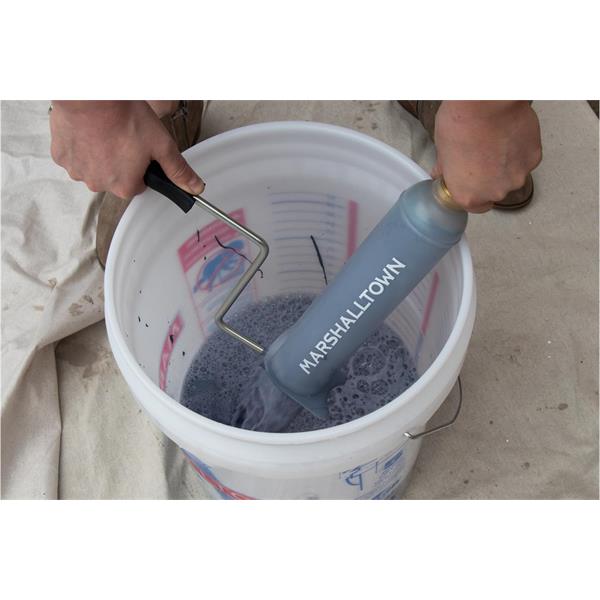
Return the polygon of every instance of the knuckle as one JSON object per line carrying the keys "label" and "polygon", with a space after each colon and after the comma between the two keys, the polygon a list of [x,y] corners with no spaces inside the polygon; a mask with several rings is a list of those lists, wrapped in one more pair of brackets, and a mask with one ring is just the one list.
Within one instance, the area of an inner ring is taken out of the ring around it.
{"label": "knuckle", "polygon": [[54,143],[51,144],[50,152],[52,160],[59,166],[64,166],[64,160],[66,153],[62,147]]}
{"label": "knuckle", "polygon": [[180,155],[174,162],[172,173],[172,177],[175,179],[178,179],[185,175],[187,168],[187,164],[183,158]]}
{"label": "knuckle", "polygon": [[115,189],[113,188],[119,184],[119,180],[118,176],[113,173],[115,172],[110,172],[107,176],[103,176],[102,178],[104,182],[104,188],[108,190],[113,190]]}
{"label": "knuckle", "polygon": [[144,192],[146,188],[146,187],[143,181],[142,181],[138,184],[140,185],[135,186],[134,190],[133,191],[133,196],[136,196]]}
{"label": "knuckle", "polygon": [[538,166],[541,162],[543,157],[543,152],[541,146],[538,146],[534,151],[532,154],[531,160],[533,165],[532,170]]}
{"label": "knuckle", "polygon": [[521,188],[525,185],[527,178],[528,173],[527,172],[523,172],[514,176],[512,180],[512,189],[517,190]]}
{"label": "knuckle", "polygon": [[112,192],[118,197],[122,199],[127,200],[133,197],[131,193],[130,187],[127,185],[120,184],[113,187]]}
{"label": "knuckle", "polygon": [[490,195],[490,200],[493,202],[498,202],[502,201],[510,190],[497,188],[499,189],[494,190]]}
{"label": "knuckle", "polygon": [[111,188],[111,192],[120,198],[127,200],[132,198],[140,193],[145,189],[145,185],[141,182],[133,181],[127,182],[121,182],[115,185]]}
{"label": "knuckle", "polygon": [[481,200],[479,200],[476,196],[472,195],[467,195],[462,198],[461,203],[467,210],[475,209],[481,204]]}
{"label": "knuckle", "polygon": [[66,168],[67,172],[70,178],[74,181],[81,181],[84,179],[83,178],[79,172],[75,169],[71,168]]}
{"label": "knuckle", "polygon": [[89,190],[96,193],[99,192],[103,191],[103,187],[100,183],[100,182],[93,180],[89,181],[86,181],[86,184]]}

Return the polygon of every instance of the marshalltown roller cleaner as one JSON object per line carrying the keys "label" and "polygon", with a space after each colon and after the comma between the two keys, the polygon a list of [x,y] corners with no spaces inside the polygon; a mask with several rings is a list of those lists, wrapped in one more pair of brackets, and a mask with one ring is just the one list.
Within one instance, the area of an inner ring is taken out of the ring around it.
{"label": "marshalltown roller cleaner", "polygon": [[267,349],[230,327],[225,320],[226,314],[268,256],[269,248],[264,239],[217,208],[201,196],[192,196],[169,181],[157,162],[152,162],[145,176],[146,184],[170,199],[186,213],[197,204],[250,240],[258,249],[258,253],[214,316],[219,327],[255,351],[264,355],[260,374],[249,394],[250,402],[262,404],[265,411],[272,413],[272,422],[279,424],[272,430],[278,430],[288,412],[290,420],[300,405],[321,419],[328,417],[327,398],[331,389],[344,381],[343,366],[352,354],[460,239],[467,224],[467,214],[453,199],[442,179],[422,181],[405,190],[396,202],[349,259],[335,278],[315,300],[295,324],[278,337]]}

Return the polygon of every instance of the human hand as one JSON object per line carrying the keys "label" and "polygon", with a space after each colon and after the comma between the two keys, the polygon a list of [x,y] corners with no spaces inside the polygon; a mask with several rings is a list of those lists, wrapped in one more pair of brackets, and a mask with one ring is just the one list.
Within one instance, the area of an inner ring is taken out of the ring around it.
{"label": "human hand", "polygon": [[437,162],[432,172],[432,178],[443,176],[446,185],[456,202],[469,212],[480,213],[490,210],[494,202],[504,199],[509,192],[521,188],[525,183],[526,177],[541,162],[542,154],[539,123],[536,115],[527,101],[443,101],[437,113],[435,125],[435,141],[437,152]]}
{"label": "human hand", "polygon": [[151,160],[158,161],[165,173],[175,184],[192,194],[200,194],[204,188],[204,183],[183,158],[175,142],[158,117],[169,112],[167,103],[160,101],[150,103],[143,101],[56,101],[50,114],[51,144],[51,156],[56,163],[66,169],[72,179],[85,182],[89,189],[94,192],[109,191],[121,198],[128,199],[142,192],[145,188],[143,176]]}

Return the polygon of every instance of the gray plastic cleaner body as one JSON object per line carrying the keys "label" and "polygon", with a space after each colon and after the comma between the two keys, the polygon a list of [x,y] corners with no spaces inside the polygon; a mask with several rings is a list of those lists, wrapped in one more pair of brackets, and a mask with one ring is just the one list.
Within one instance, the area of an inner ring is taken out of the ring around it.
{"label": "gray plastic cleaner body", "polygon": [[386,318],[461,237],[467,224],[467,213],[454,204],[442,181],[425,180],[406,189],[395,204],[376,226],[344,266],[335,279],[313,302],[300,319],[273,342],[266,354],[264,364],[266,372],[277,387],[318,417],[326,418],[328,414],[326,399],[332,387],[340,384],[340,369],[359,346]]}

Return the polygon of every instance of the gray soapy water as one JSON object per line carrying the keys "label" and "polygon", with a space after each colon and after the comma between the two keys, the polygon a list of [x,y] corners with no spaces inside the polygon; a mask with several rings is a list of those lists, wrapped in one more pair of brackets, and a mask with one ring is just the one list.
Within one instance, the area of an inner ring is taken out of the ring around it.
{"label": "gray soapy water", "polygon": [[[180,400],[183,405],[198,413],[221,423],[258,431],[297,432],[331,427],[356,419],[383,406],[400,394],[416,381],[417,373],[411,356],[398,336],[387,325],[383,325],[370,335],[349,360],[344,369],[345,383],[332,389],[328,397],[329,419],[321,420],[280,392],[271,382],[261,366],[262,357],[220,330],[209,336],[194,358],[184,380]],[[315,297],[307,295],[279,295],[247,306],[229,320],[232,326],[267,347],[284,331],[295,323]]]}

